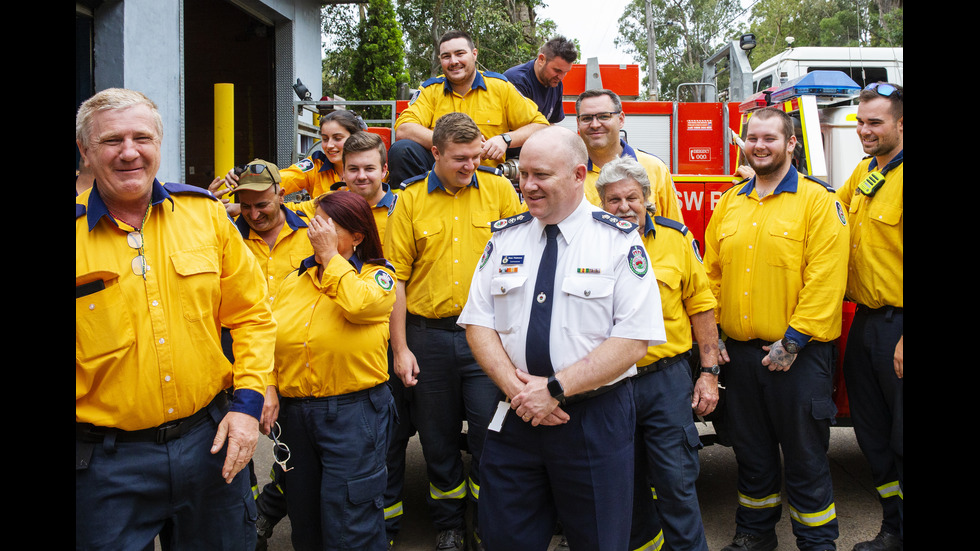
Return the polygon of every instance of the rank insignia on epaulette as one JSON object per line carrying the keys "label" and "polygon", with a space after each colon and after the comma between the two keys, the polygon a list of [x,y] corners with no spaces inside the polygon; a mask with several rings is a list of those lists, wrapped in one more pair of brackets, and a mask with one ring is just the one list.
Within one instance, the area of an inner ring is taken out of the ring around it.
{"label": "rank insignia on epaulette", "polygon": [[501,230],[515,224],[524,222],[530,219],[530,215],[526,213],[523,213],[518,215],[496,221],[491,224],[491,231],[496,231]]}
{"label": "rank insignia on epaulette", "polygon": [[638,227],[637,225],[626,220],[623,220],[616,216],[605,212],[596,211],[592,213],[594,219],[614,227],[628,233]]}

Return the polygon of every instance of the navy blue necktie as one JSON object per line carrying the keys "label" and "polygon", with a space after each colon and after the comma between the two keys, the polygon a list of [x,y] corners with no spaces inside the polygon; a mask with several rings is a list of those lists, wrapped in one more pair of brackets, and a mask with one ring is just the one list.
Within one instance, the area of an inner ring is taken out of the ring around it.
{"label": "navy blue necktie", "polygon": [[542,255],[538,269],[528,327],[526,345],[526,360],[529,374],[546,377],[551,376],[554,372],[550,354],[550,330],[557,258],[557,237],[559,233],[558,225],[546,225],[545,230],[547,237],[547,243]]}

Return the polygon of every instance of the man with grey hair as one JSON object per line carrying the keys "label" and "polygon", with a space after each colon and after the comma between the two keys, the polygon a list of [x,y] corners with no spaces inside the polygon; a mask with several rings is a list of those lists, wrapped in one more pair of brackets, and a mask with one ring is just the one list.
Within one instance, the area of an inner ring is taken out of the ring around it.
{"label": "man with grey hair", "polygon": [[484,446],[480,522],[488,549],[547,549],[557,519],[573,549],[624,550],[629,542],[635,419],[630,374],[649,346],[666,342],[659,313],[659,293],[635,225],[593,208],[583,197],[587,155],[582,143],[569,129],[553,126],[534,134],[525,144],[520,164],[520,186],[529,212],[492,223],[493,234],[476,269],[465,309],[457,322],[467,330],[467,339],[478,362],[510,402],[500,402]]}
{"label": "man with grey hair", "polygon": [[[162,184],[155,178],[160,165],[162,121],[154,103],[140,92],[108,88],[81,104],[76,120],[76,140],[84,162],[95,173],[95,184],[76,198],[76,544],[81,549],[150,549],[157,534],[171,548],[251,550],[255,544],[254,505],[245,468],[256,447],[268,373],[272,372],[276,325],[272,318],[260,269],[218,200],[205,190],[179,184]],[[221,354],[220,327],[229,327],[234,341],[234,366]]]}
{"label": "man with grey hair", "polygon": [[[711,291],[696,242],[687,227],[673,220],[656,215],[656,206],[650,202],[651,185],[644,167],[632,157],[624,156],[605,163],[595,184],[604,210],[637,225],[659,285],[667,343],[651,347],[638,363],[633,385],[637,416],[636,437],[636,460],[631,539],[629,549],[655,548],[664,543],[672,550],[708,550],[695,485],[699,472],[698,450],[701,446],[692,412],[702,416],[712,412],[718,401],[718,335],[714,319],[715,299]],[[692,326],[699,350],[700,375],[696,384],[692,383],[690,360],[692,349]]]}
{"label": "man with grey hair", "polygon": [[652,186],[651,200],[657,207],[658,215],[684,223],[679,200],[667,165],[657,157],[632,147],[621,138],[620,134],[626,119],[619,96],[610,90],[586,90],[576,99],[576,115],[578,132],[588,150],[587,176],[584,190],[585,196],[593,205],[602,206],[594,185],[604,164],[620,156],[628,156],[637,160],[646,170]]}

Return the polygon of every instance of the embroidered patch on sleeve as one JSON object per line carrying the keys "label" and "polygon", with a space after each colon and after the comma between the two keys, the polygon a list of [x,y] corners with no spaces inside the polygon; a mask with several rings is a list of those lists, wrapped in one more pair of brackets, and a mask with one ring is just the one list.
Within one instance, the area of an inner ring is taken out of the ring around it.
{"label": "embroidered patch on sleeve", "polygon": [[639,245],[634,245],[630,250],[627,256],[630,270],[639,278],[643,278],[649,270],[649,262],[644,247]]}

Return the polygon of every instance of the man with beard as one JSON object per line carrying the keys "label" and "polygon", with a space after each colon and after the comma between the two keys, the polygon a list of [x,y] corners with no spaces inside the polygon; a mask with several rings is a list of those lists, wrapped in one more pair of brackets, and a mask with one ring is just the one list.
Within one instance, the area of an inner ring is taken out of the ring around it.
{"label": "man with beard", "polygon": [[837,412],[832,399],[833,341],[840,335],[843,296],[846,277],[847,235],[843,209],[828,185],[798,173],[791,163],[796,141],[792,119],[779,109],[767,108],[753,113],[747,125],[745,153],[756,175],[745,184],[733,187],[722,196],[706,231],[705,267],[718,304],[715,314],[725,335],[730,364],[724,369],[727,392],[726,418],[731,426],[738,469],[736,535],[725,551],[767,551],[777,548],[775,526],[781,516],[781,450],[790,515],[798,548],[808,550],[834,550],[838,531],[828,457],[829,430]]}
{"label": "man with beard", "polygon": [[504,74],[524,96],[533,100],[542,114],[552,125],[561,122],[565,117],[562,103],[563,95],[563,80],[577,59],[578,53],[573,42],[562,36],[558,36],[543,44],[535,59],[508,69]]}
{"label": "man with beard", "polygon": [[404,180],[423,173],[431,168],[434,160],[430,150],[432,146],[432,134],[435,122],[448,112],[462,112],[474,119],[482,134],[482,149],[481,158],[485,164],[495,165],[504,160],[508,147],[520,147],[532,133],[548,125],[548,120],[539,112],[534,102],[524,96],[501,74],[476,70],[477,51],[468,33],[452,30],[441,37],[439,44],[439,57],[444,75],[425,80],[395,124],[396,141],[389,150],[390,170],[389,182],[396,190]]}
{"label": "man with beard", "polygon": [[882,528],[874,540],[857,544],[855,551],[901,550],[903,546],[903,397],[903,301],[904,230],[903,207],[903,88],[886,83],[875,83],[861,92],[857,115],[857,131],[868,158],[862,160],[838,194],[848,213],[851,248],[846,296],[857,303],[857,310],[849,332],[844,360],[844,372],[855,431],[860,446],[869,463],[883,510]]}

